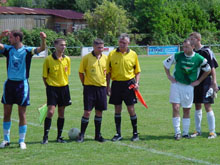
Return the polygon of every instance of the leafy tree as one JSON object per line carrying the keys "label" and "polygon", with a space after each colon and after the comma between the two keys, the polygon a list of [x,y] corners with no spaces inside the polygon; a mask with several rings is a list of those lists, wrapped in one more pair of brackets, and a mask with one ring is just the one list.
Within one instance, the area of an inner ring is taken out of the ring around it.
{"label": "leafy tree", "polygon": [[97,6],[94,11],[95,12],[89,12],[91,11],[86,12],[84,16],[87,21],[89,28],[91,28],[93,30],[97,31],[97,37],[104,39],[104,40],[110,37],[110,38],[113,37],[113,38],[117,37],[123,32],[128,32],[129,20],[127,17],[126,12],[123,8],[119,6],[119,8],[114,2],[110,2],[106,0],[104,0],[102,4]]}
{"label": "leafy tree", "polygon": [[102,4],[103,0],[92,0],[94,1],[88,0],[75,0],[76,2],[76,6],[77,10],[81,12],[85,12],[89,10],[93,11],[97,6],[98,5]]}
{"label": "leafy tree", "polygon": [[[137,20],[136,28],[139,29],[139,33],[148,33],[147,38],[144,39],[144,43],[146,44],[147,43],[149,44],[156,43],[155,41],[159,40],[161,37],[164,38],[166,34],[167,20],[167,18],[165,14],[165,4],[166,0],[135,0],[135,8],[136,8],[135,12],[135,16]],[[162,40],[158,43],[161,44]]]}
{"label": "leafy tree", "polygon": [[25,7],[31,7],[32,5],[32,0],[8,0],[7,3],[8,6]]}
{"label": "leafy tree", "polygon": [[54,9],[70,9],[75,10],[77,9],[76,4],[76,0],[48,0],[47,3],[47,8]]}

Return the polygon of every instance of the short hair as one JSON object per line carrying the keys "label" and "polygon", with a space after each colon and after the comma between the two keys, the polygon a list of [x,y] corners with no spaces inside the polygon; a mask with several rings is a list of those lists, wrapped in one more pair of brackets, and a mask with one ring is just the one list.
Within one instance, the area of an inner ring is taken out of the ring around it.
{"label": "short hair", "polygon": [[105,44],[104,43],[104,41],[102,39],[98,38],[93,41],[93,45]]}
{"label": "short hair", "polygon": [[190,39],[188,38],[184,40],[183,43],[189,43],[192,47],[193,45]]}
{"label": "short hair", "polygon": [[54,45],[56,45],[60,42],[62,41],[66,42],[65,39],[61,38],[57,38],[54,42]]}
{"label": "short hair", "polygon": [[20,38],[20,42],[22,42],[23,38],[23,32],[22,32],[18,30],[12,30],[11,32],[14,37],[19,37]]}
{"label": "short hair", "polygon": [[197,32],[192,32],[189,36],[191,37],[192,36],[199,40],[201,40],[201,34]]}
{"label": "short hair", "polygon": [[130,42],[130,38],[128,34],[126,33],[122,33],[119,38],[119,40],[124,40],[125,39],[129,41],[127,42]]}

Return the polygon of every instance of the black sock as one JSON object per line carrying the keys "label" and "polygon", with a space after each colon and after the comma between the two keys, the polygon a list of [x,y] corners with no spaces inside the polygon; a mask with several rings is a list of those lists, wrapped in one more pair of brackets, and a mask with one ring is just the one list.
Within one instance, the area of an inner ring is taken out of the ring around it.
{"label": "black sock", "polygon": [[95,136],[98,137],[100,136],[101,127],[102,117],[95,116],[94,118],[95,128]]}
{"label": "black sock", "polygon": [[64,120],[66,119],[58,117],[57,122],[57,130],[58,128],[57,132],[58,130],[57,134],[57,138],[60,138],[62,134],[64,124]]}
{"label": "black sock", "polygon": [[89,118],[82,117],[81,122],[81,132],[80,133],[84,135],[89,122]]}
{"label": "black sock", "polygon": [[137,116],[135,114],[134,116],[130,116],[130,119],[132,124],[133,130],[133,134],[136,133],[137,133]]}
{"label": "black sock", "polygon": [[115,114],[115,120],[116,130],[117,134],[121,135],[121,114]]}
{"label": "black sock", "polygon": [[44,137],[48,137],[49,132],[51,125],[52,119],[51,119],[47,117],[46,116],[44,123]]}

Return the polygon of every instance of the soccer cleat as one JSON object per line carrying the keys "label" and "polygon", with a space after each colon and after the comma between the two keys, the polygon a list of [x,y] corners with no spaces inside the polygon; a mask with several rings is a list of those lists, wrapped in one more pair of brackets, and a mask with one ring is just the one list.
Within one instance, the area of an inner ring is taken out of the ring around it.
{"label": "soccer cleat", "polygon": [[217,134],[212,132],[211,132],[208,137],[208,139],[213,139],[217,137]]}
{"label": "soccer cleat", "polygon": [[10,145],[10,142],[4,140],[0,145],[0,148],[4,148]]}
{"label": "soccer cleat", "polygon": [[84,141],[84,134],[82,134],[80,133],[76,141],[79,143],[85,142]]}
{"label": "soccer cleat", "polygon": [[101,142],[105,142],[106,140],[100,135],[95,137],[95,141]]}
{"label": "soccer cleat", "polygon": [[41,143],[42,144],[48,144],[48,137],[43,137],[43,139]]}
{"label": "soccer cleat", "polygon": [[190,139],[192,137],[188,134],[184,135],[182,135],[182,138]]}
{"label": "soccer cleat", "polygon": [[139,141],[139,138],[138,133],[134,133],[131,139],[131,141]]}
{"label": "soccer cleat", "polygon": [[62,138],[64,137],[59,137],[59,139],[58,137],[56,141],[59,143],[68,143]]}
{"label": "soccer cleat", "polygon": [[27,149],[26,144],[24,142],[21,142],[19,143],[20,149]]}
{"label": "soccer cleat", "polygon": [[181,134],[176,134],[174,137],[176,141],[177,139],[177,141],[181,139]]}
{"label": "soccer cleat", "polygon": [[199,132],[195,131],[194,133],[189,136],[192,138],[194,138],[198,136],[201,136],[201,132]]}
{"label": "soccer cleat", "polygon": [[114,142],[122,140],[122,136],[118,134],[116,134],[112,139],[113,143]]}

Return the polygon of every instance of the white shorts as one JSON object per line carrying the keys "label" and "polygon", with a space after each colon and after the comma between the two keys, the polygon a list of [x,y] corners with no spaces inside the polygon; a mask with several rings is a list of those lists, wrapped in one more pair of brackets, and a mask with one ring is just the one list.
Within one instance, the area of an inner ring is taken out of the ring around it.
{"label": "white shorts", "polygon": [[170,92],[170,103],[176,103],[180,104],[183,108],[191,108],[193,103],[193,98],[194,92],[193,94],[194,88],[194,87],[190,85],[186,85],[178,82],[176,83],[171,83]]}

